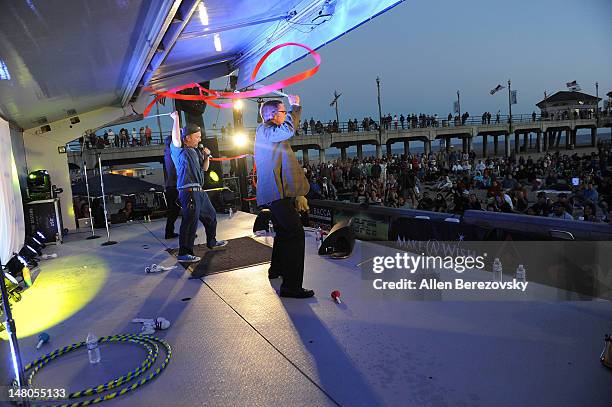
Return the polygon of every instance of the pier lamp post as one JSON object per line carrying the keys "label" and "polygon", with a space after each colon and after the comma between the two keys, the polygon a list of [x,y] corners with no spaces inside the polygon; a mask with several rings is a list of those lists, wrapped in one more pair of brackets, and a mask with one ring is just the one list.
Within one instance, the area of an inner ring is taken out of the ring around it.
{"label": "pier lamp post", "polygon": [[377,75],[376,81],[377,87],[378,102],[379,118],[378,133],[378,137],[379,145],[382,149],[382,112],[381,107],[380,86],[380,79]]}

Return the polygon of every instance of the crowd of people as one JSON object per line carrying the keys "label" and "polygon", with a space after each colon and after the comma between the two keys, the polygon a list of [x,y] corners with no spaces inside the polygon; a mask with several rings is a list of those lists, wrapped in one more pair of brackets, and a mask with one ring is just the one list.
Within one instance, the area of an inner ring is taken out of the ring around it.
{"label": "crowd of people", "polygon": [[93,131],[80,138],[78,143],[88,149],[94,148],[99,149],[115,147],[130,147],[150,145],[152,141],[152,129],[147,125],[137,130],[133,127],[131,134],[127,128],[121,128],[117,134],[111,129],[104,130],[103,135],[99,136]]}
{"label": "crowd of people", "polygon": [[608,167],[612,162],[610,144],[599,141],[597,152],[567,155],[557,152],[545,154],[537,158],[518,156],[477,159],[475,153],[446,152],[385,156],[380,159],[372,158],[341,160],[325,163],[304,165],[304,170],[311,186],[309,198],[347,201],[364,204],[462,214],[465,210],[482,210],[598,222],[608,222],[612,217],[612,181]]}

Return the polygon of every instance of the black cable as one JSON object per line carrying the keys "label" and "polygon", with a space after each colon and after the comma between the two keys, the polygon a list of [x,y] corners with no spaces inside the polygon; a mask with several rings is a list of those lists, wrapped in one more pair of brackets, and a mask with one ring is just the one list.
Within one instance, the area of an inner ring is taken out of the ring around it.
{"label": "black cable", "polygon": [[222,297],[201,277],[200,279],[204,285],[205,285],[220,299],[243,320],[262,338],[274,349],[284,358],[308,380],[324,394],[338,407],[342,407],[342,405],[336,400],[324,389],[317,383],[305,372],[298,366],[287,356],[277,347],[269,340],[253,325],[230,304]]}
{"label": "black cable", "polygon": [[153,233],[142,221],[136,221],[140,224],[152,235],[155,239],[165,247],[168,252],[170,252],[170,247]]}

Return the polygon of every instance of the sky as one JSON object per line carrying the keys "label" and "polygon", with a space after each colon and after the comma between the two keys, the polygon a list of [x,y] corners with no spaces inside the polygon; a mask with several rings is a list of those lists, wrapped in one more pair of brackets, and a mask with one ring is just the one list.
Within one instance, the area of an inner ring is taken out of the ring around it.
{"label": "sky", "polygon": [[[322,58],[321,68],[315,76],[284,90],[301,96],[303,108],[302,118],[326,121],[335,119],[335,109],[329,106],[335,89],[342,94],[339,100],[339,121],[369,116],[378,120],[376,77],[381,79],[381,102],[383,114],[437,114],[445,118],[451,111],[459,89],[462,111],[478,118],[485,112],[508,114],[508,94],[506,88],[492,96],[488,92],[499,84],[506,86],[509,78],[512,82],[512,89],[518,92],[518,103],[512,107],[513,114],[529,114],[538,108],[534,105],[544,99],[544,90],[550,95],[566,88],[566,82],[577,81],[583,92],[595,95],[595,82],[599,82],[599,96],[605,99],[605,94],[612,91],[612,0],[516,0],[509,2],[494,0],[431,0],[427,1],[405,1],[318,50]],[[217,129],[233,121],[231,110],[207,107],[203,117],[208,131],[215,123]],[[261,83],[269,84],[315,66],[312,59],[307,57],[290,65]],[[256,102],[247,102],[243,120],[247,127],[256,127],[257,107]],[[212,89],[225,89],[228,81],[226,77],[212,81]],[[166,117],[161,119],[163,131],[170,131],[171,121]],[[169,102],[162,111],[171,109]],[[157,122],[152,127],[157,132]]]}
{"label": "sky", "polygon": [[[451,111],[458,89],[461,95],[461,110],[478,117],[485,111],[507,113],[508,107],[507,89],[490,96],[489,91],[499,84],[506,85],[509,78],[512,82],[512,89],[518,91],[518,104],[513,106],[513,113],[531,113],[546,91],[550,94],[565,89],[565,83],[576,80],[584,93],[595,94],[595,81],[599,82],[599,97],[612,90],[612,0],[520,0],[502,2],[497,0],[431,0],[404,2],[320,49],[322,64],[319,74],[284,91],[301,95],[303,107],[303,119],[312,117],[326,121],[335,118],[335,110],[329,106],[335,89],[342,94],[339,101],[340,121],[367,116],[378,117],[376,77],[381,79],[381,100],[383,114],[431,113],[446,116]],[[305,57],[264,81],[270,83],[312,67],[312,60]],[[231,112],[208,108],[204,116],[207,129],[215,122],[218,128],[231,121]],[[256,124],[256,103],[249,102],[243,117],[247,126]],[[224,88],[227,78],[214,80],[212,88]]]}

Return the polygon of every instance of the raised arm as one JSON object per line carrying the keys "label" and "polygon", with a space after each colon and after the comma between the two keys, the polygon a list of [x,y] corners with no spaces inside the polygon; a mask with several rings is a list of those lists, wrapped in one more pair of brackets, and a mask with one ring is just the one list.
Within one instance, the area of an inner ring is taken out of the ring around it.
{"label": "raised arm", "polygon": [[179,119],[179,114],[176,110],[170,114],[170,116],[173,120],[172,133],[172,143],[174,146],[178,148],[182,147],[182,141],[180,136]]}
{"label": "raised arm", "polygon": [[270,142],[281,142],[290,139],[295,133],[295,123],[299,124],[301,112],[300,100],[299,96],[293,95],[289,95],[288,97],[291,110],[290,114],[286,114],[285,121],[279,125],[263,125],[258,131],[258,135],[263,137]]}

